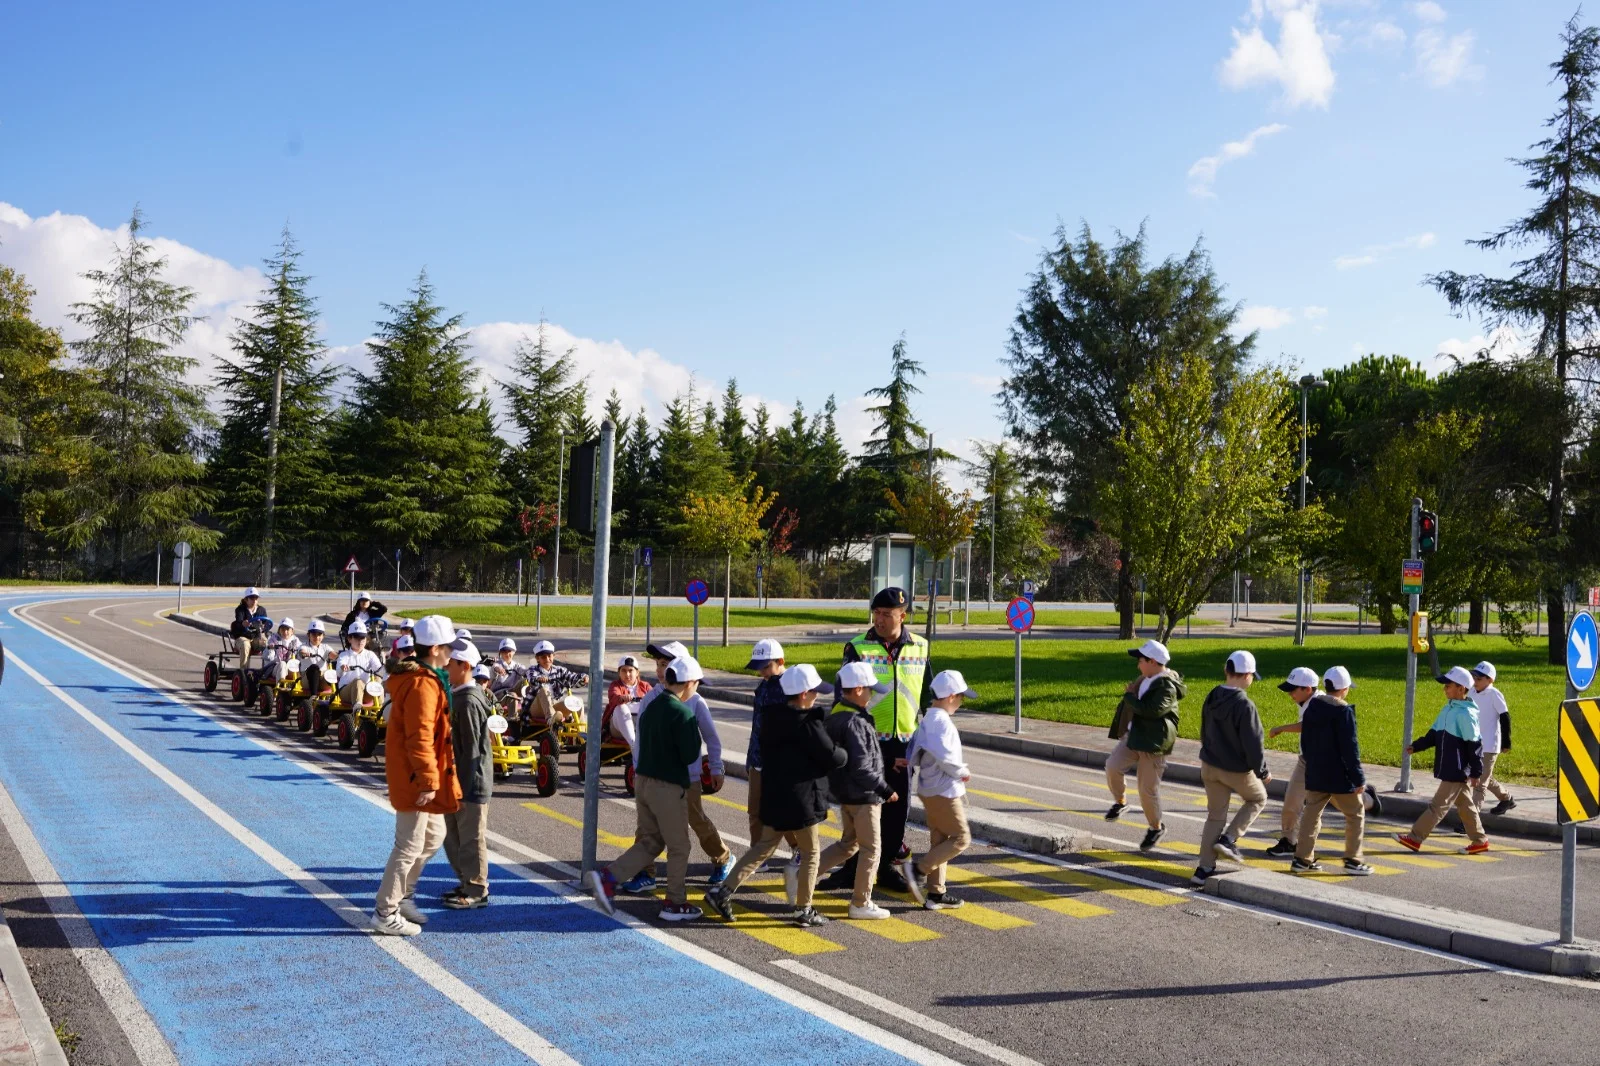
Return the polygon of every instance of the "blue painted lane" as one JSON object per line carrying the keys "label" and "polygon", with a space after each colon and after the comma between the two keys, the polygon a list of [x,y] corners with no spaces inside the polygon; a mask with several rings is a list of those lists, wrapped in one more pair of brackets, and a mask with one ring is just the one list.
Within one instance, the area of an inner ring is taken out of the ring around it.
{"label": "blue painted lane", "polygon": [[[463,981],[580,1061],[615,1061],[639,1056],[642,1041],[678,1060],[723,1056],[727,1047],[761,1046],[770,1061],[880,1063],[906,1060],[802,1011],[507,871],[493,870],[495,903],[483,910],[467,912],[432,911],[433,920],[414,944]],[[393,831],[392,814],[193,709],[135,683],[43,634],[23,629],[21,655],[51,676],[77,678],[74,697],[270,844],[358,904],[369,907]],[[429,866],[417,898],[426,906],[455,881],[442,858]]]}

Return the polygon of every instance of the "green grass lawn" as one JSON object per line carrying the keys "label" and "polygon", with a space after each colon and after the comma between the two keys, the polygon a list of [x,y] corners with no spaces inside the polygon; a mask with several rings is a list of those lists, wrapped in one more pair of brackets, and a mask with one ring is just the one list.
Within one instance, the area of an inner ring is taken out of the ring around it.
{"label": "green grass lawn", "polygon": [[[730,608],[729,628],[748,630],[779,626],[864,626],[870,621],[868,609],[783,607],[761,608],[737,606]],[[534,626],[535,608],[506,605],[459,605],[441,607],[437,610],[459,624],[493,626]],[[1039,611],[1035,624],[1069,626],[1115,626],[1119,617],[1112,611],[1046,609]],[[545,605],[541,624],[555,628],[578,628],[590,626],[591,608],[586,605]],[[693,623],[692,608],[675,598],[669,602],[655,601],[650,615],[653,627],[690,627]],[[715,600],[700,608],[701,632],[721,628],[721,605]],[[972,610],[971,625],[1004,626],[1004,610]],[[607,610],[610,627],[627,627],[629,606],[613,604]],[[634,609],[635,628],[642,630],[645,623],[645,604],[641,598]],[[1196,620],[1196,626],[1219,624],[1212,620]],[[940,614],[940,626],[949,627],[945,614]],[[959,609],[954,616],[959,627],[962,614]]]}
{"label": "green grass lawn", "polygon": [[[1332,611],[1314,610],[1311,616],[1311,621],[1329,621],[1356,622],[1358,618],[1358,611]],[[1292,620],[1296,617],[1292,611],[1277,616],[1281,619]],[[1368,622],[1375,624],[1374,618],[1370,614],[1365,616]]]}
{"label": "green grass lawn", "polygon": [[[1397,765],[1402,747],[1405,647],[1403,636],[1313,636],[1307,648],[1295,649],[1289,636],[1248,641],[1264,677],[1250,690],[1267,727],[1296,720],[1295,706],[1275,685],[1297,664],[1321,670],[1339,663],[1350,669],[1357,683],[1353,692],[1364,761]],[[1441,665],[1472,664],[1486,658],[1494,662],[1513,714],[1515,748],[1503,756],[1497,771],[1509,778],[1554,787],[1556,709],[1564,694],[1563,671],[1546,663],[1544,642],[1530,640],[1520,648],[1495,635],[1441,641]],[[1024,714],[1033,718],[1107,727],[1120,693],[1135,671],[1124,650],[1136,644],[1112,640],[1037,640],[1024,643]],[[981,696],[972,706],[977,712],[1012,713],[1012,653],[1010,643],[940,640],[933,651],[934,667],[959,669]],[[1191,739],[1198,737],[1200,705],[1209,689],[1220,680],[1222,660],[1240,644],[1228,639],[1200,638],[1173,642],[1174,664],[1191,685],[1180,720],[1180,734]],[[1427,678],[1428,664],[1423,657],[1417,692],[1416,733],[1424,733],[1443,703],[1441,686]],[[723,648],[702,646],[702,661],[708,667],[737,671],[747,660],[749,645]],[[825,677],[838,666],[837,650],[817,647],[812,653]],[[1284,750],[1295,750],[1295,737],[1287,734],[1268,744]],[[1414,770],[1427,779],[1432,756],[1424,752]]]}

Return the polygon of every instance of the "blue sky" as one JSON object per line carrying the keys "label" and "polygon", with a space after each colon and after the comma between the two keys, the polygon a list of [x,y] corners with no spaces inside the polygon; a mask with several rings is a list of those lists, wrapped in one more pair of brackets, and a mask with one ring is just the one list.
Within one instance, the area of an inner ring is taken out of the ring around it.
{"label": "blue sky", "polygon": [[1017,296],[1057,223],[1132,230],[1146,222],[1155,254],[1181,253],[1202,238],[1230,294],[1261,327],[1262,356],[1322,369],[1372,349],[1421,359],[1482,344],[1479,324],[1455,320],[1421,279],[1429,270],[1496,268],[1496,261],[1461,244],[1526,209],[1521,173],[1506,162],[1538,137],[1555,98],[1547,79],[1569,3],[1238,2],[1218,4],[936,6],[432,5],[13,5],[0,93],[0,259],[30,272],[45,317],[61,316],[77,271],[96,264],[136,201],[210,317],[191,345],[201,357],[225,352],[225,335],[286,219],[302,243],[331,343],[350,361],[384,301],[397,301],[425,265],[443,301],[477,327],[485,370],[495,374],[512,339],[542,314],[576,345],[600,395],[616,383],[630,402],[657,403],[693,376],[716,386],[729,376],[779,406],[839,395],[849,431],[864,429],[854,398],[884,377],[889,348],[902,330],[926,369],[924,419],[950,448],[1001,433],[992,397]]}

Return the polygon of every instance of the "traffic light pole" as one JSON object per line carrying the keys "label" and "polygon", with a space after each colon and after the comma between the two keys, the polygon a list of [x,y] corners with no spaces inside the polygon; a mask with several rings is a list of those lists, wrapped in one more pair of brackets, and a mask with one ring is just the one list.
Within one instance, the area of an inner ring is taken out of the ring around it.
{"label": "traffic light pole", "polygon": [[[1417,653],[1410,635],[1411,620],[1420,608],[1420,596],[1415,593],[1408,595],[1406,686],[1405,694],[1400,777],[1395,790],[1400,793],[1409,793],[1415,790],[1411,782],[1411,755],[1406,751],[1412,740],[1415,721],[1415,704],[1417,673]],[[1410,559],[1418,558],[1420,553],[1420,518],[1422,502],[1419,498],[1413,498],[1410,516]]]}

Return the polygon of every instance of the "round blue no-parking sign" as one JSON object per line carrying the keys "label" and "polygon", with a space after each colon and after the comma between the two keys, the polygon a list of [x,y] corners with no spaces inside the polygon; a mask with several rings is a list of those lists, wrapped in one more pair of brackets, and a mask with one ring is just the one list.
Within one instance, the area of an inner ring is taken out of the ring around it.
{"label": "round blue no-parking sign", "polygon": [[1033,603],[1026,599],[1020,597],[1012,600],[1008,605],[1006,611],[1007,624],[1014,632],[1021,633],[1027,632],[1035,622],[1035,608]]}
{"label": "round blue no-parking sign", "polygon": [[698,606],[704,604],[709,599],[709,586],[704,580],[696,578],[688,582],[685,592],[685,598],[691,605]]}

